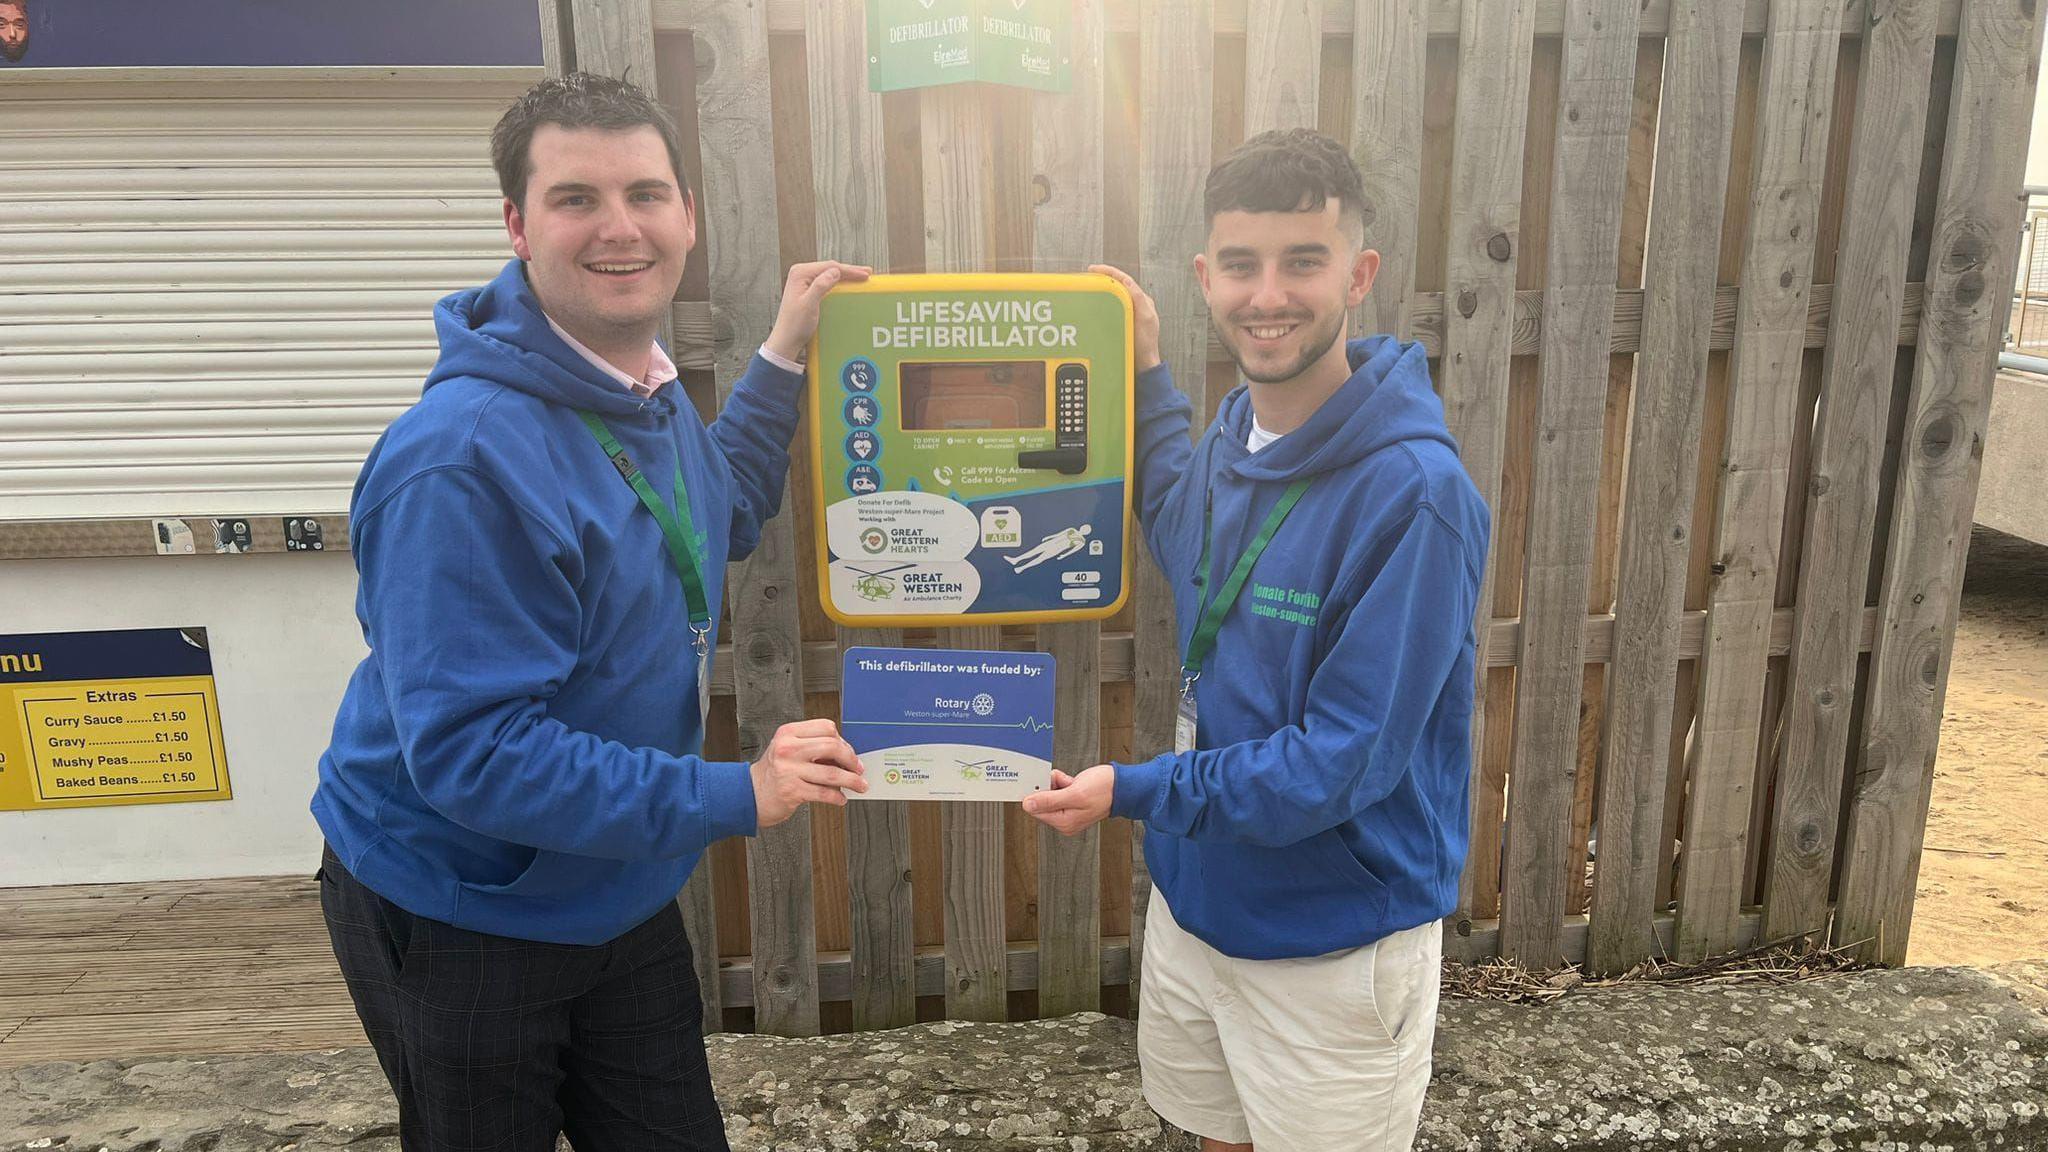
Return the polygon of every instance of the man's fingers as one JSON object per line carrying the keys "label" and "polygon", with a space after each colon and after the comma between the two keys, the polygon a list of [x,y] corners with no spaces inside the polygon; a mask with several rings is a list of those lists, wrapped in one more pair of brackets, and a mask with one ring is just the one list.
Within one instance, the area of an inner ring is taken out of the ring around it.
{"label": "man's fingers", "polygon": [[1123,270],[1107,264],[1089,265],[1089,271],[1108,276],[1117,280],[1129,290],[1137,287],[1135,280]]}
{"label": "man's fingers", "polygon": [[821,270],[810,282],[805,291],[805,297],[816,300],[838,283],[842,276],[841,270],[835,265]]}
{"label": "man's fingers", "polygon": [[800,765],[796,773],[797,778],[810,784],[835,789],[842,789],[864,793],[868,787],[864,777],[854,772],[841,768],[819,763]]}
{"label": "man's fingers", "polygon": [[1052,773],[1052,784],[1055,789],[1063,789],[1071,785],[1075,781],[1073,777],[1060,770],[1054,769]]}
{"label": "man's fingers", "polygon": [[1054,814],[1079,805],[1082,801],[1069,792],[1060,791],[1038,793],[1026,798],[1023,803],[1028,813],[1037,816]]}
{"label": "man's fingers", "polygon": [[851,746],[835,737],[817,737],[788,742],[777,750],[778,761],[793,764],[813,764],[833,767],[858,775],[864,773],[864,768]]}
{"label": "man's fingers", "polygon": [[777,731],[777,737],[794,737],[799,738],[823,736],[837,737],[838,732],[836,724],[828,718],[813,718],[789,723],[780,726]]}
{"label": "man's fingers", "polygon": [[847,799],[843,793],[836,789],[814,786],[806,786],[799,795],[804,802],[824,804],[834,806],[845,806]]}

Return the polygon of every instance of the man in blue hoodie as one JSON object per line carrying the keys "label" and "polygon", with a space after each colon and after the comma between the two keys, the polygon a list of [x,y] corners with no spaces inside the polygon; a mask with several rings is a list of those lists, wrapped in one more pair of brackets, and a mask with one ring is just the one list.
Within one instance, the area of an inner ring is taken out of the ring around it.
{"label": "man in blue hoodie", "polygon": [[1347,341],[1348,316],[1369,291],[1380,257],[1364,247],[1360,174],[1341,145],[1307,130],[1256,135],[1214,168],[1206,182],[1207,244],[1193,262],[1218,336],[1245,376],[1198,444],[1189,445],[1190,407],[1159,360],[1157,312],[1132,279],[1113,269],[1138,307],[1139,517],[1151,547],[1174,588],[1184,674],[1176,750],[1142,763],[1094,766],[1023,803],[1039,819],[1069,834],[1113,814],[1142,822],[1154,889],[1147,922],[1138,1034],[1145,1096],[1167,1121],[1203,1137],[1205,1149],[1393,1151],[1410,1147],[1430,1071],[1443,917],[1453,909],[1467,841],[1468,730],[1475,685],[1475,611],[1491,516],[1462,468],[1420,346],[1381,336]]}
{"label": "man in blue hoodie", "polygon": [[726,563],[746,556],[779,506],[802,381],[800,365],[824,291],[867,270],[826,261],[793,268],[772,333],[707,430],[656,340],[696,233],[674,122],[638,88],[602,77],[576,75],[542,82],[505,113],[491,139],[514,259],[492,283],[444,298],[434,315],[442,351],[420,401],[394,422],[367,459],[351,500],[351,542],[359,573],[358,613],[370,651],[349,682],[311,806],[329,845],[321,866],[323,912],[353,1000],[396,1096],[406,1149],[553,1149],[564,1131],[580,1150],[727,1148],[709,1079],[694,964],[674,898],[709,843],[781,823],[803,802],[845,803],[844,790],[865,791],[858,761],[828,720],[783,725],[754,765],[702,759],[703,703]]}

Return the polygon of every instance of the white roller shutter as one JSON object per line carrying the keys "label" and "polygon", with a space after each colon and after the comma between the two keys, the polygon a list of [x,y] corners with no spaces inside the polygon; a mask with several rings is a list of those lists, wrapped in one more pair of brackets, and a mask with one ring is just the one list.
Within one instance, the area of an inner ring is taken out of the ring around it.
{"label": "white roller shutter", "polygon": [[442,294],[489,279],[509,256],[488,155],[488,131],[509,101],[539,76],[539,69],[363,69],[280,75],[274,70],[100,74],[0,77],[0,520],[341,512],[362,459],[381,430],[414,399],[433,357],[432,305]]}

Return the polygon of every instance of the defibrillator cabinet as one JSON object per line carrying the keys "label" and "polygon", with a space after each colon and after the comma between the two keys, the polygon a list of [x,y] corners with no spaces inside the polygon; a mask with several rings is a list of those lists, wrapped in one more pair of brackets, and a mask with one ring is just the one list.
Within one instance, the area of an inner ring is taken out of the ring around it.
{"label": "defibrillator cabinet", "polygon": [[1117,612],[1127,595],[1133,428],[1131,303],[1119,283],[1095,274],[880,275],[836,287],[825,298],[808,362],[821,602],[842,625],[895,627],[1097,619]]}

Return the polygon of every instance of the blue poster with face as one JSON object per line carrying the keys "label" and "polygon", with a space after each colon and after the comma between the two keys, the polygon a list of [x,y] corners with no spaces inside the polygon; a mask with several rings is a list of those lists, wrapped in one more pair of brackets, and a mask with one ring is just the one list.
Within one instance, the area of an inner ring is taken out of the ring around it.
{"label": "blue poster with face", "polygon": [[1055,670],[1053,657],[1044,653],[887,648],[850,648],[843,654],[841,732],[862,758],[870,788],[862,799],[923,799],[1013,801],[1050,787],[1054,738]]}
{"label": "blue poster with face", "polygon": [[265,0],[0,0],[0,68],[387,66],[517,66],[542,64],[538,5],[531,0],[356,0],[341,4]]}

